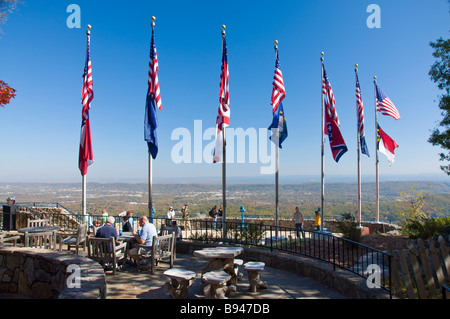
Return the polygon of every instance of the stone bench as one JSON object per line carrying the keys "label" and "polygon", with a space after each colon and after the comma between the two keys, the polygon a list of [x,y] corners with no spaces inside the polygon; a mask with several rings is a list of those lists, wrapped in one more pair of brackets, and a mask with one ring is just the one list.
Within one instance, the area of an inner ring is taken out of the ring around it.
{"label": "stone bench", "polygon": [[193,283],[196,277],[196,273],[192,271],[181,268],[173,268],[164,272],[164,275],[171,280],[165,283],[165,287],[172,297],[176,299],[187,299],[188,295],[188,290],[189,286]]}
{"label": "stone bench", "polygon": [[264,271],[265,263],[263,262],[247,262],[244,266],[244,270],[248,272],[248,277],[250,284],[249,290],[252,292],[257,292],[257,290],[267,289],[267,283],[260,280],[260,273],[263,269]]}
{"label": "stone bench", "polygon": [[205,289],[205,296],[209,299],[228,299],[225,295],[226,291],[226,285],[228,281],[232,276],[223,271],[219,270],[220,271],[211,271],[203,274],[203,279],[204,283],[209,284],[209,289]]}

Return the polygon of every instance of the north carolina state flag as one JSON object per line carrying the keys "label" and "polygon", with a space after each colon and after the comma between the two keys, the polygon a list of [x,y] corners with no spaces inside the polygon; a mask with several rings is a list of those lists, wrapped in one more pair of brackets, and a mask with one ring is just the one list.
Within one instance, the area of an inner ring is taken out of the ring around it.
{"label": "north carolina state flag", "polygon": [[389,166],[393,164],[395,159],[395,148],[399,147],[397,143],[381,129],[379,125],[377,123],[377,130],[378,134],[377,139],[378,150],[387,156],[389,162]]}

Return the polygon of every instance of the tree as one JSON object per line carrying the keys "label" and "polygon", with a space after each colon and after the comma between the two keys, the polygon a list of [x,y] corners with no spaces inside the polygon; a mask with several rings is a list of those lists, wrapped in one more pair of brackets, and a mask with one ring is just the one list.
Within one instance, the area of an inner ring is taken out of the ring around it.
{"label": "tree", "polygon": [[[434,50],[433,56],[438,60],[433,64],[429,73],[432,80],[437,84],[439,89],[445,92],[441,97],[439,107],[442,111],[443,118],[439,124],[438,127],[433,130],[428,142],[435,146],[439,146],[443,149],[448,151],[447,155],[444,152],[440,153],[440,161],[446,162],[450,162],[450,39],[443,40],[442,37],[435,42],[431,42],[430,45]],[[442,167],[440,168],[450,176],[450,164],[440,166]]]}
{"label": "tree", "polygon": [[[0,0],[0,25],[6,23],[7,18],[8,14],[12,12],[16,8],[18,4],[23,2],[20,0]],[[16,90],[12,88],[6,83],[0,79],[0,107],[3,107],[10,102],[10,100],[16,96]],[[1,27],[0,30],[1,33]]]}
{"label": "tree", "polygon": [[8,14],[12,12],[16,8],[18,4],[22,3],[22,1],[20,0],[0,0],[0,24],[2,24],[6,23],[7,17]]}
{"label": "tree", "polygon": [[5,83],[4,81],[0,80],[0,107],[3,107],[10,102],[10,100],[16,96],[15,91],[16,93],[16,90],[12,88]]}

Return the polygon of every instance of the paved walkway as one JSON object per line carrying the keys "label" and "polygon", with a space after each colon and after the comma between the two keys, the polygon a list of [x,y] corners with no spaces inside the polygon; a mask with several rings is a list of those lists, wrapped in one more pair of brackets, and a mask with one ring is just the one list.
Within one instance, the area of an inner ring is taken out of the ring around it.
{"label": "paved walkway", "polygon": [[[243,274],[243,280],[238,283],[236,295],[229,298],[232,299],[346,299],[346,297],[309,278],[300,276],[284,271],[268,267],[261,272],[261,280],[267,282],[268,289],[253,293],[247,291],[249,284],[247,274],[241,265],[240,270]],[[164,263],[160,263],[156,269],[155,274],[151,275],[150,271],[137,272],[136,266],[127,265],[126,270],[120,272],[115,276],[110,272],[106,272],[107,288],[107,299],[170,299],[171,297],[163,286],[168,279],[162,274],[169,266]],[[189,299],[206,299],[200,290],[201,282],[200,275],[202,267],[207,263],[207,260],[189,255],[178,254],[174,267],[189,269],[198,273],[197,278],[194,283],[189,289]]]}

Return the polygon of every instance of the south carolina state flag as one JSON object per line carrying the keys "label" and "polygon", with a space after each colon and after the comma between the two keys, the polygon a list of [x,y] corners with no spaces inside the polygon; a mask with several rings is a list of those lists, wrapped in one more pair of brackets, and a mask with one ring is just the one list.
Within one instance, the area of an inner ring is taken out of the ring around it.
{"label": "south carolina state flag", "polygon": [[393,164],[395,159],[395,148],[399,147],[397,143],[381,129],[379,125],[377,125],[377,130],[378,134],[377,139],[378,149],[379,151],[387,156],[389,162],[389,166]]}

